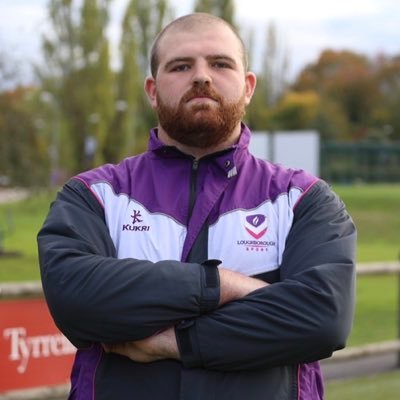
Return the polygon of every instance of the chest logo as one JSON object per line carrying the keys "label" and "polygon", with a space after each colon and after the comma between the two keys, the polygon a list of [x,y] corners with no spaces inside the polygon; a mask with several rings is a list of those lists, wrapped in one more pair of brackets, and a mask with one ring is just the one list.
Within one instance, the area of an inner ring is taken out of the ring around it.
{"label": "chest logo", "polygon": [[244,225],[246,230],[253,238],[257,240],[264,236],[268,229],[267,220],[266,216],[262,214],[254,214],[256,215],[251,215],[246,217],[245,223]]}
{"label": "chest logo", "polygon": [[142,224],[143,222],[143,218],[140,210],[133,210],[133,214],[129,216],[132,218],[132,224],[123,224],[122,227],[122,231],[130,231],[137,232],[150,231],[150,226]]}
{"label": "chest logo", "polygon": [[132,220],[132,224],[143,222],[140,210],[139,211],[135,210],[133,210],[133,214],[131,216]]}

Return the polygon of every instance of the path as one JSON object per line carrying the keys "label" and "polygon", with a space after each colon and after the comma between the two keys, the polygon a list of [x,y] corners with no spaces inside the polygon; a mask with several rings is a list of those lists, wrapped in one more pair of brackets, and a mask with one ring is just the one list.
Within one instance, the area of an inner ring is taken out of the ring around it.
{"label": "path", "polygon": [[394,369],[399,368],[398,361],[399,354],[395,353],[390,353],[386,354],[363,357],[354,360],[338,361],[323,361],[321,364],[325,380],[346,379],[355,378],[368,375],[373,375],[394,370]]}
{"label": "path", "polygon": [[25,189],[19,188],[0,188],[0,204],[13,202],[16,201],[21,200],[28,197],[29,193],[29,191]]}

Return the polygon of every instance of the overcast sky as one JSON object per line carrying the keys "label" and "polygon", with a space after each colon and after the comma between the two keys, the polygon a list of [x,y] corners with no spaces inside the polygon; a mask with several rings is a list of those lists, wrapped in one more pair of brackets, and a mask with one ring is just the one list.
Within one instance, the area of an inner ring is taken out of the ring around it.
{"label": "overcast sky", "polygon": [[[400,54],[400,0],[338,0],[334,2],[326,2],[319,0],[236,0],[236,19],[244,33],[251,29],[255,29],[256,43],[260,42],[269,23],[274,22],[282,41],[288,50],[292,77],[305,65],[316,60],[321,50],[327,48],[352,50],[371,56],[381,53],[391,55]],[[25,77],[29,75],[29,63],[33,61],[40,62],[40,35],[46,28],[46,6],[49,0],[0,0],[0,52],[11,57],[24,72]],[[109,29],[111,43],[117,43],[120,19],[128,0],[112,0],[112,23]],[[178,17],[192,11],[193,0],[170,0]]]}

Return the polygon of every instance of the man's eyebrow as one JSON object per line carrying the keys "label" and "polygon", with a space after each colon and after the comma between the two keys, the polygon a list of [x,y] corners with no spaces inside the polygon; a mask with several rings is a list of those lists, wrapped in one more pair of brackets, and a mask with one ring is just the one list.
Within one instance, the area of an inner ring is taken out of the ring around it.
{"label": "man's eyebrow", "polygon": [[230,63],[235,65],[237,64],[235,59],[225,54],[213,54],[215,55],[210,55],[206,57],[207,60],[216,61],[214,60],[219,60],[226,61]]}
{"label": "man's eyebrow", "polygon": [[[237,63],[235,59],[225,54],[213,54],[211,55],[206,56],[207,61],[217,61],[215,60],[225,61],[231,63],[232,65],[236,65]],[[169,69],[171,66],[177,63],[193,62],[194,61],[194,57],[176,57],[166,62],[167,63],[163,66],[165,70]]]}

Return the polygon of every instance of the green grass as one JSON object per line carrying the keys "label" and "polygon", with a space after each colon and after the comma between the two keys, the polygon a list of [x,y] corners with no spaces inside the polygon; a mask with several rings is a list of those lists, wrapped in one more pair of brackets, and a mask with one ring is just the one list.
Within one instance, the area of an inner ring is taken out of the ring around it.
{"label": "green grass", "polygon": [[397,304],[398,288],[398,279],[396,275],[389,276],[366,276],[358,277],[357,284],[357,297],[355,318],[352,331],[348,342],[348,346],[353,346],[395,339],[397,334],[397,316],[398,308]]}
{"label": "green grass", "polygon": [[55,196],[55,193],[41,193],[19,202],[10,204],[0,204],[0,231],[5,231],[4,248],[5,253],[18,252],[22,255],[19,257],[0,257],[0,282],[11,281],[37,280],[40,279],[36,240],[36,236],[38,231],[42,225],[49,208],[51,202]]}
{"label": "green grass", "polygon": [[400,248],[400,185],[383,185],[333,186],[333,189],[341,196],[354,220],[358,230],[358,239],[357,258],[358,262],[381,261],[389,261],[398,260]]}
{"label": "green grass", "polygon": [[325,400],[395,400],[399,399],[400,387],[400,370],[387,373],[349,380],[348,381],[344,380],[328,382],[326,386],[326,395]]}

